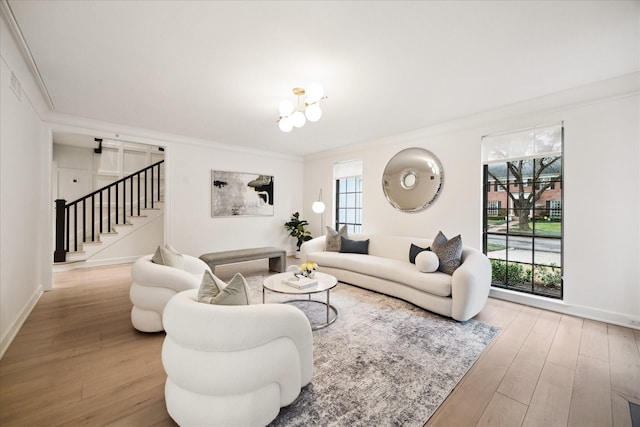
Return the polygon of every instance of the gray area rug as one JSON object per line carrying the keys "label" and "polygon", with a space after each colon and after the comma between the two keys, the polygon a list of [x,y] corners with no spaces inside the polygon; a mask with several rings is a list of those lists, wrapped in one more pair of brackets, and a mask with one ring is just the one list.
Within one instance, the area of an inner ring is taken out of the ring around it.
{"label": "gray area rug", "polygon": [[[314,331],[314,373],[311,383],[302,389],[300,396],[294,403],[282,409],[270,426],[423,426],[481,354],[498,332],[499,328],[472,320],[462,323],[433,314],[403,301],[349,285],[341,283],[330,292],[331,304],[337,308],[339,315],[336,322],[326,328]],[[304,303],[301,307],[313,321],[322,322],[326,315],[325,306]],[[262,302],[262,276],[248,279],[254,303]],[[266,303],[282,301],[288,297],[266,291]],[[314,299],[324,300],[325,294],[315,294]]]}

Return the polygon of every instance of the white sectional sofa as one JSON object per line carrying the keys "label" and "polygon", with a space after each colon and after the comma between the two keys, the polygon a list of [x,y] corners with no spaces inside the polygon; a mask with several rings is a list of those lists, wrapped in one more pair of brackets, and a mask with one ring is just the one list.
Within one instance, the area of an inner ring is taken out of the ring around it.
{"label": "white sectional sofa", "polygon": [[361,287],[405,300],[425,309],[461,321],[466,321],[481,311],[485,305],[490,290],[491,278],[491,264],[487,257],[481,252],[470,247],[462,246],[462,263],[451,275],[438,271],[431,273],[420,272],[416,266],[408,260],[411,243],[424,248],[431,245],[432,239],[363,234],[348,235],[351,240],[369,240],[368,254],[334,252],[325,250],[326,236],[318,237],[304,243],[301,248],[301,262],[312,261],[318,263],[318,270],[335,276],[339,281]]}

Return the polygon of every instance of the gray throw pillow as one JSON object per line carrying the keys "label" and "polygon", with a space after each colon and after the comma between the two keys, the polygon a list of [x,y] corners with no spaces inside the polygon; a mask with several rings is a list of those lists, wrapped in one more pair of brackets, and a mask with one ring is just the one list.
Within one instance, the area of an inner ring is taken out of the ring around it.
{"label": "gray throw pillow", "polygon": [[198,295],[198,302],[220,305],[250,305],[250,291],[244,278],[240,273],[236,273],[228,284],[225,285],[222,281],[210,272],[205,271]]}
{"label": "gray throw pillow", "polygon": [[205,270],[202,278],[198,294],[198,301],[211,304],[213,300],[220,292],[220,288],[224,286],[219,286],[216,281],[217,277],[214,277],[210,271]]}
{"label": "gray throw pillow", "polygon": [[157,264],[173,267],[181,269],[184,269],[184,259],[182,254],[176,252],[171,248],[160,246],[159,245],[151,261]]}
{"label": "gray throw pillow", "polygon": [[369,239],[363,240],[354,240],[343,237],[341,239],[341,244],[340,253],[351,253],[364,254],[368,254]]}
{"label": "gray throw pillow", "polygon": [[343,237],[348,238],[347,228],[345,224],[340,230],[336,232],[332,227],[326,226],[326,246],[325,251],[340,252],[341,246],[341,238]]}
{"label": "gray throw pillow", "polygon": [[440,231],[432,243],[431,246],[432,251],[436,254],[439,260],[439,265],[438,270],[447,274],[452,274],[461,265],[462,242],[460,234],[449,240],[448,240],[444,234]]}

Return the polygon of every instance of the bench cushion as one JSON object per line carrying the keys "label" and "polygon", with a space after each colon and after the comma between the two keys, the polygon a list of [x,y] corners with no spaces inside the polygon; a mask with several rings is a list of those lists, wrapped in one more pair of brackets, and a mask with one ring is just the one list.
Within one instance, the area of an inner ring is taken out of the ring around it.
{"label": "bench cushion", "polygon": [[[278,268],[282,273],[286,265],[286,252],[282,249],[274,247],[262,247],[258,248],[252,248],[217,252],[204,254],[200,256],[201,260],[208,264],[213,272],[216,265],[255,260],[265,258],[269,258],[270,260],[270,269]],[[276,258],[278,262],[271,262]]]}

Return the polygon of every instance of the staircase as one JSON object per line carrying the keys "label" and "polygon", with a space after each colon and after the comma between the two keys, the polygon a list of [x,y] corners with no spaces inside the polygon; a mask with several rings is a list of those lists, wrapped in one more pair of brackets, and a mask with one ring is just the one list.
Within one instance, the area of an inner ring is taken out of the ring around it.
{"label": "staircase", "polygon": [[56,244],[54,254],[54,265],[85,261],[120,241],[126,237],[150,224],[163,213],[163,160],[162,160],[69,203],[62,199],[56,200]]}
{"label": "staircase", "polygon": [[150,222],[163,214],[163,202],[156,202],[154,209],[141,209],[141,214],[137,215],[129,216],[126,223],[118,224],[112,224],[111,231],[109,232],[98,233],[95,240],[86,242],[80,241],[77,250],[67,252],[65,263],[85,261],[89,259],[118,242],[130,234],[135,232],[150,223]]}

